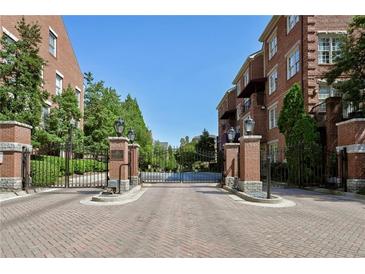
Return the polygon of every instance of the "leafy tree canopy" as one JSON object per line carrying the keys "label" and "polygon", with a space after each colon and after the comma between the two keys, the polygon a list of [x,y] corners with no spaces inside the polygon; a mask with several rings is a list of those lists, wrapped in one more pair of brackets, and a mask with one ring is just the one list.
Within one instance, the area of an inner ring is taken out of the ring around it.
{"label": "leafy tree canopy", "polygon": [[136,138],[135,142],[141,146],[141,152],[148,151],[152,151],[152,136],[146,125],[142,114],[136,99],[134,99],[128,94],[124,102],[121,100],[115,89],[104,86],[104,81],[95,82],[92,74],[90,72],[84,74],[86,83],[85,96],[85,120],[84,125],[85,141],[88,146],[95,149],[106,149],[108,146],[108,142],[107,137],[111,136],[115,136],[114,124],[118,117],[124,118],[125,124],[125,129],[123,134],[127,135],[129,129],[133,129],[136,134]]}
{"label": "leafy tree canopy", "polygon": [[[352,21],[349,26],[347,34],[344,37],[342,41],[339,54],[335,60],[335,65],[325,76],[328,84],[334,84],[334,86],[343,96],[344,101],[351,102],[356,111],[358,109],[365,109],[364,100],[365,102],[365,22],[365,16],[354,16]],[[341,77],[347,77],[342,81],[334,82]]]}
{"label": "leafy tree canopy", "polygon": [[278,126],[281,133],[285,136],[287,145],[292,146],[301,142],[308,144],[315,143],[319,141],[319,134],[314,120],[305,112],[304,105],[304,101],[302,93],[301,88],[298,84],[294,84],[287,93],[284,98],[284,104],[279,116],[278,122]]}

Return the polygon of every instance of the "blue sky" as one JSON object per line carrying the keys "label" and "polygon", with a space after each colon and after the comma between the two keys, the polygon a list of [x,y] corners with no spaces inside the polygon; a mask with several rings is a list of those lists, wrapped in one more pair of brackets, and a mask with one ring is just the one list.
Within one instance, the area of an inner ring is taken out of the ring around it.
{"label": "blue sky", "polygon": [[233,79],[247,55],[260,49],[259,37],[271,16],[64,16],[64,21],[83,73],[91,70],[96,80],[104,80],[107,86],[115,88],[123,99],[128,93],[136,97],[148,126],[152,131],[154,139],[168,142],[173,145],[178,145],[180,138],[187,135],[192,137],[200,134],[205,127],[211,134],[217,134],[217,114],[216,107],[224,93],[231,85]]}

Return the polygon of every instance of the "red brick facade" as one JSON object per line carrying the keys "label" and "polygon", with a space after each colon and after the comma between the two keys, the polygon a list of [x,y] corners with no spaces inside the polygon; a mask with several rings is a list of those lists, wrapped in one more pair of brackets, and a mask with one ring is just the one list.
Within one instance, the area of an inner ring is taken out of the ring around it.
{"label": "red brick facade", "polygon": [[[273,16],[263,32],[259,39],[262,44],[262,50],[249,56],[234,79],[233,83],[237,88],[237,95],[243,101],[237,105],[237,117],[241,135],[243,134],[243,120],[250,115],[256,122],[254,134],[262,135],[262,148],[266,148],[265,143],[276,143],[279,149],[285,147],[285,139],[277,127],[277,119],[282,108],[285,95],[292,85],[296,83],[302,87],[305,105],[308,112],[313,113],[312,109],[320,103],[319,88],[324,82],[324,73],[333,65],[329,64],[319,64],[318,55],[318,37],[328,37],[337,36],[344,33],[347,29],[351,16],[298,16],[290,29],[288,16]],[[289,60],[295,60],[295,53],[298,53],[298,65],[293,73],[289,75],[288,67],[289,57],[294,56]],[[277,76],[276,89],[270,89],[270,76],[275,75],[275,71]],[[336,133],[334,126],[330,126],[328,137]],[[245,71],[249,76],[248,82],[244,86]],[[276,37],[276,46],[270,47],[270,42],[274,41]],[[335,124],[337,118],[331,117]],[[330,144],[332,150],[336,145]],[[326,127],[324,123],[318,126]],[[243,108],[244,101],[247,107]],[[271,49],[276,48],[276,52]]]}
{"label": "red brick facade", "polygon": [[[83,113],[83,75],[79,66],[64,24],[63,20],[61,16],[24,16],[27,23],[36,22],[41,26],[42,43],[40,45],[40,56],[45,60],[47,64],[44,68],[43,73],[44,84],[43,88],[49,92],[51,96],[56,94],[56,73],[59,73],[63,79],[62,88],[65,89],[69,85],[76,90],[79,89],[80,93],[80,108]],[[11,37],[19,38],[15,26],[22,16],[0,16],[0,35],[1,37],[4,33],[13,36]],[[50,32],[54,32],[57,37],[56,48],[56,57],[49,52],[49,38]],[[49,97],[50,104],[54,105]]]}

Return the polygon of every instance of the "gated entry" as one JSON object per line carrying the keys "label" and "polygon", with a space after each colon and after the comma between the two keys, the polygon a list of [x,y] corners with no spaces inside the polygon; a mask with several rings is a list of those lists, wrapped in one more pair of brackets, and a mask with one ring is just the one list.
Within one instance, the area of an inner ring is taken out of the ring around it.
{"label": "gated entry", "polygon": [[[53,144],[42,148],[42,150],[34,150],[30,157],[30,178],[22,178],[26,183],[27,179],[31,184],[32,187],[79,187],[85,188],[90,187],[103,187],[107,185],[108,173],[108,150],[97,151],[77,145],[64,145],[66,144],[56,145]],[[23,159],[26,159],[25,155],[26,151],[23,154]],[[22,166],[28,166],[25,162]]]}
{"label": "gated entry", "polygon": [[170,148],[162,149],[149,153],[145,153],[141,152],[139,158],[140,178],[142,182],[159,183],[188,183],[211,182],[219,182],[222,180],[223,164],[223,156],[215,151],[208,151],[198,150],[194,148]]}

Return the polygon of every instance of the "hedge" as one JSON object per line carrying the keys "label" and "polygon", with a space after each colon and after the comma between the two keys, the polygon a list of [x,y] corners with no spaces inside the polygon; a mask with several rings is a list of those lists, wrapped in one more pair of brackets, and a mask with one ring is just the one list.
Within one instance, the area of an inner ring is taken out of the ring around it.
{"label": "hedge", "polygon": [[[31,166],[32,186],[38,186],[55,185],[59,178],[65,175],[66,165],[65,158],[54,156],[35,156],[31,161]],[[69,166],[70,175],[77,174],[83,174],[89,172],[102,172],[107,170],[107,163],[92,159],[73,159],[69,161],[70,167]]]}

